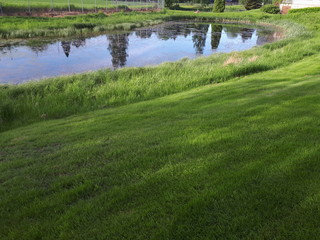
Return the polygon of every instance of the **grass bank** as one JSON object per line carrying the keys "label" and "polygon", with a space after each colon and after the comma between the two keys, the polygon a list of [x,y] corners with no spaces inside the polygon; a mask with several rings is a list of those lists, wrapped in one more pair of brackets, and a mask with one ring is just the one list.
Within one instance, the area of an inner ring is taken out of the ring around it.
{"label": "grass bank", "polygon": [[83,114],[58,120],[50,120],[1,133],[0,142],[0,239],[110,239],[114,240],[133,239],[183,240],[188,239],[317,239],[319,235],[319,197],[320,180],[319,138],[320,100],[319,67],[320,55],[318,53],[276,70],[233,79],[223,83],[213,84],[157,99]]}

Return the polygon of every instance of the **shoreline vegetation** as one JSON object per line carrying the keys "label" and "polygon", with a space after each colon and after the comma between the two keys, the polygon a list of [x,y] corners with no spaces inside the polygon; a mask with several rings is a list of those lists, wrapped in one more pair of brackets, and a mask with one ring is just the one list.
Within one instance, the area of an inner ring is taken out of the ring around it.
{"label": "shoreline vegetation", "polygon": [[[320,64],[320,17],[318,13],[305,13],[301,11],[286,15],[269,15],[256,10],[243,12],[199,13],[166,10],[158,13],[117,13],[107,17],[96,14],[58,18],[0,17],[0,39],[62,35],[76,24],[94,24],[94,28],[130,29],[146,22],[152,24],[167,20],[196,19],[201,21],[244,22],[275,25],[286,30],[285,37],[278,41],[244,51],[201,57],[193,60],[185,59],[152,67],[125,68],[116,70],[106,70],[49,79],[18,85],[0,85],[0,227],[0,239],[110,239],[114,240],[133,239],[181,240],[212,239],[317,239],[320,233],[319,189],[320,185],[319,140]],[[83,33],[92,31],[82,28]]]}

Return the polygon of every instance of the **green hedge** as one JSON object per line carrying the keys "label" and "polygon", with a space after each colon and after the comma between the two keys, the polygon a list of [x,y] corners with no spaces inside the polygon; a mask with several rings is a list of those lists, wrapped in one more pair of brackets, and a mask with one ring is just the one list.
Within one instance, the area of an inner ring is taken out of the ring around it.
{"label": "green hedge", "polygon": [[320,12],[320,7],[310,7],[310,8],[294,9],[289,10],[289,13],[313,13]]}
{"label": "green hedge", "polygon": [[268,5],[264,5],[263,8],[262,6],[260,10],[263,12],[271,14],[280,14],[280,8],[277,6],[270,4],[266,4]]}

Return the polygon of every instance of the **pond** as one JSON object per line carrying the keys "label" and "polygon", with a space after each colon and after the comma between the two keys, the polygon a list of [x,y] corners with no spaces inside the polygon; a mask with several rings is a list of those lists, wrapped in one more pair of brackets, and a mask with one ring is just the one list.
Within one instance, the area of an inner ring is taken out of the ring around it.
{"label": "pond", "polygon": [[281,34],[270,28],[256,28],[248,26],[222,25],[204,23],[184,22],[173,22],[136,30],[129,32],[106,34],[93,37],[48,41],[32,44],[4,46],[0,47],[0,83],[20,84],[19,83],[56,76],[65,75],[107,68],[115,69],[127,66],[145,66],[154,65],[169,61],[176,61],[182,58],[194,58],[200,56],[204,56],[220,52],[228,52],[245,50],[253,47],[277,40]]}

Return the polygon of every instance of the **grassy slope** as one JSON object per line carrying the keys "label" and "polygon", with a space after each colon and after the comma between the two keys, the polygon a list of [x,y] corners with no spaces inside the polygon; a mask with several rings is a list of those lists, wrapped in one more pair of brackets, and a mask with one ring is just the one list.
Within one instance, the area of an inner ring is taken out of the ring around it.
{"label": "grassy slope", "polygon": [[284,68],[232,80],[226,83],[215,84],[157,99],[111,109],[97,111],[64,119],[48,121],[1,133],[0,144],[1,148],[0,195],[5,197],[1,199],[0,211],[1,239],[220,239],[317,239],[320,233],[319,191],[320,187],[319,173],[320,169],[319,146],[320,91],[320,55],[315,55]]}
{"label": "grassy slope", "polygon": [[[298,56],[285,67],[245,77],[235,78],[223,83],[217,83],[161,98],[87,113],[58,120],[46,121],[0,133],[0,239],[202,239],[317,239],[320,233],[319,163],[320,71],[318,51],[312,52],[311,48],[318,45],[319,36],[315,34],[312,39],[301,39],[286,51],[278,44],[272,45],[275,51],[284,53],[283,57],[291,52]],[[303,14],[290,17],[303,23],[313,30],[319,30],[317,16],[306,18]],[[202,65],[207,60],[201,59],[192,66]],[[272,50],[269,55],[276,54]]]}

